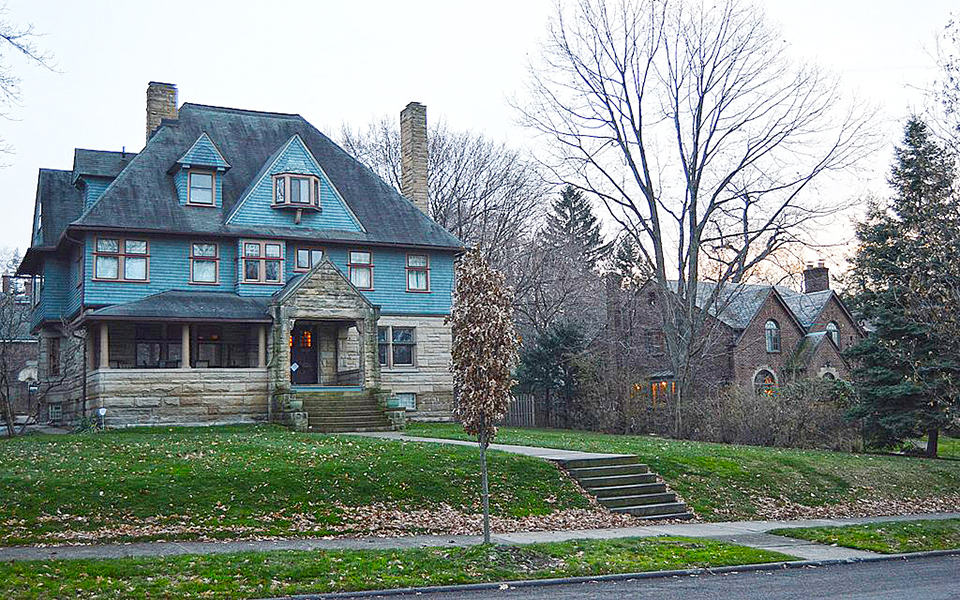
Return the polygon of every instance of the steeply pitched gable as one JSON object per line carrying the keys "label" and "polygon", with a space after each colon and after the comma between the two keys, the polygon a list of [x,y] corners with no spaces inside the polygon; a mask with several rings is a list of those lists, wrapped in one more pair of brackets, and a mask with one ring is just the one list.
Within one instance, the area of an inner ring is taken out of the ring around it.
{"label": "steeply pitched gable", "polygon": [[220,171],[224,171],[230,168],[230,164],[225,159],[205,131],[203,132],[189,149],[177,160],[177,164],[185,169],[194,166],[199,166],[208,167]]}
{"label": "steeply pitched gable", "polygon": [[[265,163],[227,217],[226,223],[230,225],[298,227],[316,229],[331,229],[363,233],[364,228],[332,184],[329,178],[300,137],[295,134],[280,147]],[[296,223],[293,211],[274,208],[274,176],[283,173],[311,175],[319,178],[320,211],[309,210],[300,215],[300,222]]]}

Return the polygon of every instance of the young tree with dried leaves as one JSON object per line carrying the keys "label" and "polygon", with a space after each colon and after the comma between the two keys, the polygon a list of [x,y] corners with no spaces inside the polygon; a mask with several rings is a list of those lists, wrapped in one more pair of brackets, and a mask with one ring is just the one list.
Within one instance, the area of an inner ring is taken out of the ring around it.
{"label": "young tree with dried leaves", "polygon": [[[559,5],[539,61],[530,67],[528,96],[516,106],[526,124],[549,142],[542,159],[557,180],[601,198],[610,214],[634,240],[659,295],[667,351],[676,382],[676,435],[681,434],[681,402],[691,389],[691,367],[703,346],[703,330],[708,318],[755,267],[780,248],[809,238],[809,229],[846,206],[844,202],[815,193],[813,184],[831,173],[848,169],[872,149],[874,132],[869,112],[842,104],[836,80],[814,68],[787,60],[787,42],[766,20],[759,7],[731,0],[705,4],[691,0],[581,0]],[[720,285],[700,287],[705,259],[718,266],[711,279]]]}
{"label": "young tree with dried leaves", "polygon": [[489,492],[486,452],[497,431],[496,423],[506,415],[511,397],[511,389],[514,385],[513,372],[517,362],[518,340],[513,321],[513,291],[505,285],[503,274],[489,266],[479,252],[469,251],[458,261],[453,310],[448,322],[452,323],[453,337],[451,368],[457,399],[455,414],[467,433],[476,437],[480,448],[482,479],[482,496],[485,543],[490,543]]}

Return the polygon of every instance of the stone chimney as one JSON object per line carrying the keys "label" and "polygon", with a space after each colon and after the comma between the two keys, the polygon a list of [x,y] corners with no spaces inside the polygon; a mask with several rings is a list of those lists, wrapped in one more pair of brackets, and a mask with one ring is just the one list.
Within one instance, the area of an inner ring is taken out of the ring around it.
{"label": "stone chimney", "polygon": [[428,156],[426,117],[426,106],[417,102],[410,102],[401,113],[400,120],[401,148],[401,193],[410,200],[425,214],[429,216],[429,194],[427,168]]}
{"label": "stone chimney", "polygon": [[178,95],[176,85],[167,83],[155,82],[149,82],[146,94],[146,138],[148,142],[152,133],[160,126],[162,119],[178,119]]}
{"label": "stone chimney", "polygon": [[803,273],[804,277],[804,293],[810,293],[830,290],[829,271],[823,260],[819,260],[816,266],[812,263],[808,263]]}

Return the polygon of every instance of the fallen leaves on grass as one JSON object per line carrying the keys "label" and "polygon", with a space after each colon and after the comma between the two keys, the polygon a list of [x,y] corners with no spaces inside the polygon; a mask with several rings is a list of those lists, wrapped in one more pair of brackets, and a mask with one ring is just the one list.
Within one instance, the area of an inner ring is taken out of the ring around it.
{"label": "fallen leaves on grass", "polygon": [[[932,497],[908,497],[895,499],[883,498],[870,499],[864,498],[842,502],[813,506],[795,502],[783,496],[775,498],[753,495],[750,502],[757,508],[757,517],[762,519],[777,520],[793,520],[827,518],[860,518],[864,517],[955,512],[960,512],[960,494]],[[724,514],[736,514],[733,508],[727,510],[721,507],[714,511],[714,515],[722,518]]]}

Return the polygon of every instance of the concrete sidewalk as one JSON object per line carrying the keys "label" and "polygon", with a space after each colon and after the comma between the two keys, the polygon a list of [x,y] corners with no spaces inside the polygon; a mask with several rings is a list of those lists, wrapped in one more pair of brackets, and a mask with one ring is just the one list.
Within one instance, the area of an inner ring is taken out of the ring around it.
{"label": "concrete sidewalk", "polygon": [[[489,449],[539,458],[552,461],[595,458],[606,458],[627,456],[623,454],[607,454],[528,446],[501,444],[494,443],[489,445]],[[339,435],[352,435],[400,441],[434,443],[450,445],[477,447],[477,441],[471,441],[411,436],[398,432],[358,432]]]}
{"label": "concrete sidewalk", "polygon": [[[898,521],[960,518],[960,513],[936,513],[932,514],[852,519],[824,519],[800,521],[765,521],[652,525],[627,528],[584,530],[556,532],[531,532],[494,535],[493,541],[498,544],[523,544],[581,539],[611,539],[633,537],[678,536],[713,539],[751,547],[776,551],[809,560],[849,559],[877,556],[873,553],[832,546],[821,545],[768,534],[771,529],[859,524]],[[391,549],[479,545],[482,541],[482,536],[409,536],[394,538],[302,539],[267,541],[198,542],[154,542],[107,545],[42,547],[0,547],[0,561],[112,558],[274,551],[278,550]]]}

